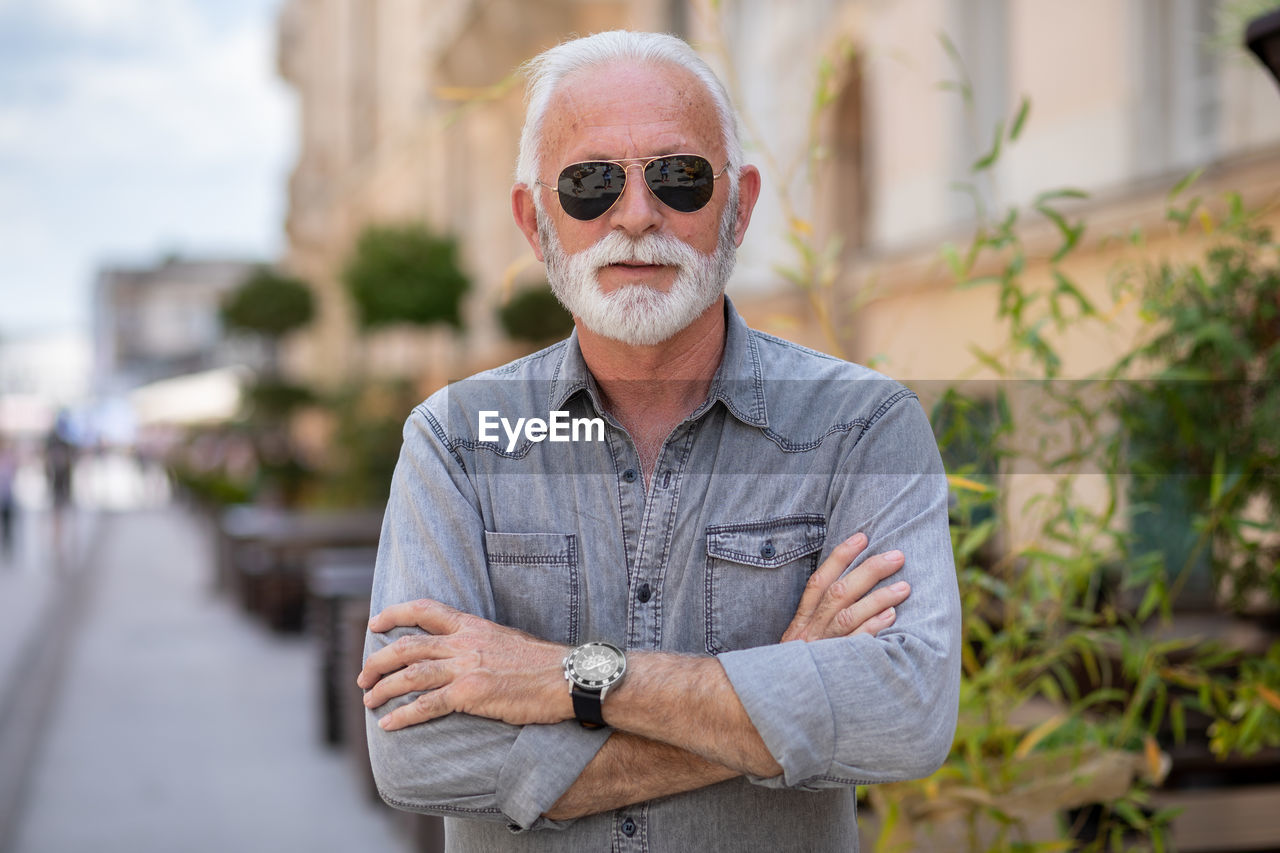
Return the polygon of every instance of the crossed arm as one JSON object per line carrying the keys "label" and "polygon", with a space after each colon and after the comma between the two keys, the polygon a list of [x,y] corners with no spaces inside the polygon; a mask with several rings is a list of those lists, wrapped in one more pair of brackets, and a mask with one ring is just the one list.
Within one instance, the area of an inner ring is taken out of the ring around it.
{"label": "crossed arm", "polygon": [[[684,792],[742,775],[774,777],[782,771],[749,718],[717,658],[637,651],[629,656],[627,678],[609,693],[602,710],[614,732],[546,816],[552,819],[565,819],[605,811],[649,799]],[[370,630],[378,634],[400,627],[419,627],[424,633],[408,634],[370,655],[358,680],[369,708],[379,708],[396,697],[423,690],[421,696],[382,715],[379,725],[388,732],[458,712],[519,725],[557,723],[574,717],[561,663],[569,649],[427,599],[387,607],[370,621]],[[870,557],[846,575],[846,570],[868,545],[860,533],[838,545],[812,576],[782,641],[808,641],[877,632],[894,624],[896,606],[910,594],[905,581],[875,590],[877,584],[903,566],[903,555],[896,551]]]}

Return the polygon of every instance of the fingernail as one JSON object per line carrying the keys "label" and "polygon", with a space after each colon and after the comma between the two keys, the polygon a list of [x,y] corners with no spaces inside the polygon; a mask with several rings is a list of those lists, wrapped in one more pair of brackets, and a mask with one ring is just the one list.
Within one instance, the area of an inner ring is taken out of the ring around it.
{"label": "fingernail", "polygon": [[894,618],[895,614],[895,608],[891,607],[882,612],[880,618],[885,621],[888,621]]}
{"label": "fingernail", "polygon": [[906,582],[899,582],[892,585],[891,589],[896,592],[904,592],[908,590],[909,586]]}
{"label": "fingernail", "polygon": [[390,717],[386,716],[381,719],[378,724],[381,728],[385,730],[390,726],[391,722]]}
{"label": "fingernail", "polygon": [[851,545],[861,545],[865,544],[866,538],[863,533],[859,532],[847,539],[844,544]]}
{"label": "fingernail", "polygon": [[889,552],[888,552],[883,555],[884,559],[890,562],[901,562],[903,559],[903,553],[899,550],[894,550]]}

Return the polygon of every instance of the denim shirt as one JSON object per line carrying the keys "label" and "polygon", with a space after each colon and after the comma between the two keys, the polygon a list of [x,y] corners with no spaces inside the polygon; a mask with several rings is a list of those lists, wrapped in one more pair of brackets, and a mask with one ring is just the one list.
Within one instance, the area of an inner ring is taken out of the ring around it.
{"label": "denim shirt", "polygon": [[[384,709],[367,715],[370,754],[380,794],[392,806],[445,815],[449,849],[472,851],[856,850],[855,785],[926,776],[943,762],[954,734],[959,690],[959,602],[948,528],[946,480],[931,429],[914,393],[878,373],[749,329],[726,299],[726,348],[706,401],[668,435],[649,479],[627,432],[605,412],[575,337],[515,362],[448,386],[414,409],[406,425],[379,548],[371,610],[423,596],[566,645],[601,639],[623,647],[717,656],[746,712],[784,773],[772,779],[743,778],[585,818],[557,822],[541,817],[572,784],[611,732],[568,723],[519,726],[458,714],[390,733],[375,725]],[[870,538],[867,555],[901,548],[906,566],[883,583],[906,579],[913,587],[893,626],[878,635],[779,644],[811,573],[839,542],[861,530]],[[605,420],[597,432],[566,442],[480,429],[481,412],[546,420],[552,411]],[[399,630],[367,637],[366,656],[403,633]]]}

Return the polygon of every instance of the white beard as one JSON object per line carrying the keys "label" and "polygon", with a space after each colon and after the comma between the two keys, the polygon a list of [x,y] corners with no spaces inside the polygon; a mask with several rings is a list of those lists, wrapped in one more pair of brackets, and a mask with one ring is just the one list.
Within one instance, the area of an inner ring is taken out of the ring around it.
{"label": "white beard", "polygon": [[[635,346],[652,346],[671,339],[708,309],[722,294],[735,265],[736,253],[733,237],[737,204],[736,192],[732,192],[721,220],[717,248],[713,254],[707,256],[670,234],[654,233],[634,239],[615,229],[588,248],[574,254],[565,253],[554,226],[540,205],[535,205],[541,245],[551,289],[563,306],[597,335]],[[626,285],[608,294],[602,290],[597,276],[602,267],[621,262],[674,266],[678,273],[669,291],[665,293],[644,285]]]}

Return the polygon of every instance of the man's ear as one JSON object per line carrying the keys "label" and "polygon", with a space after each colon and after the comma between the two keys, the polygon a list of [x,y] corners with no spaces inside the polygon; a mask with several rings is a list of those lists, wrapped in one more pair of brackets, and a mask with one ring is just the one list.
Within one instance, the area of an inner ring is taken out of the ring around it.
{"label": "man's ear", "polygon": [[512,211],[515,221],[531,247],[535,256],[540,262],[544,260],[539,237],[537,219],[532,191],[526,184],[518,183],[513,186],[511,196]]}
{"label": "man's ear", "polygon": [[739,187],[738,208],[734,236],[736,246],[741,246],[761,189],[761,176],[759,170],[753,165],[744,165],[739,174]]}

